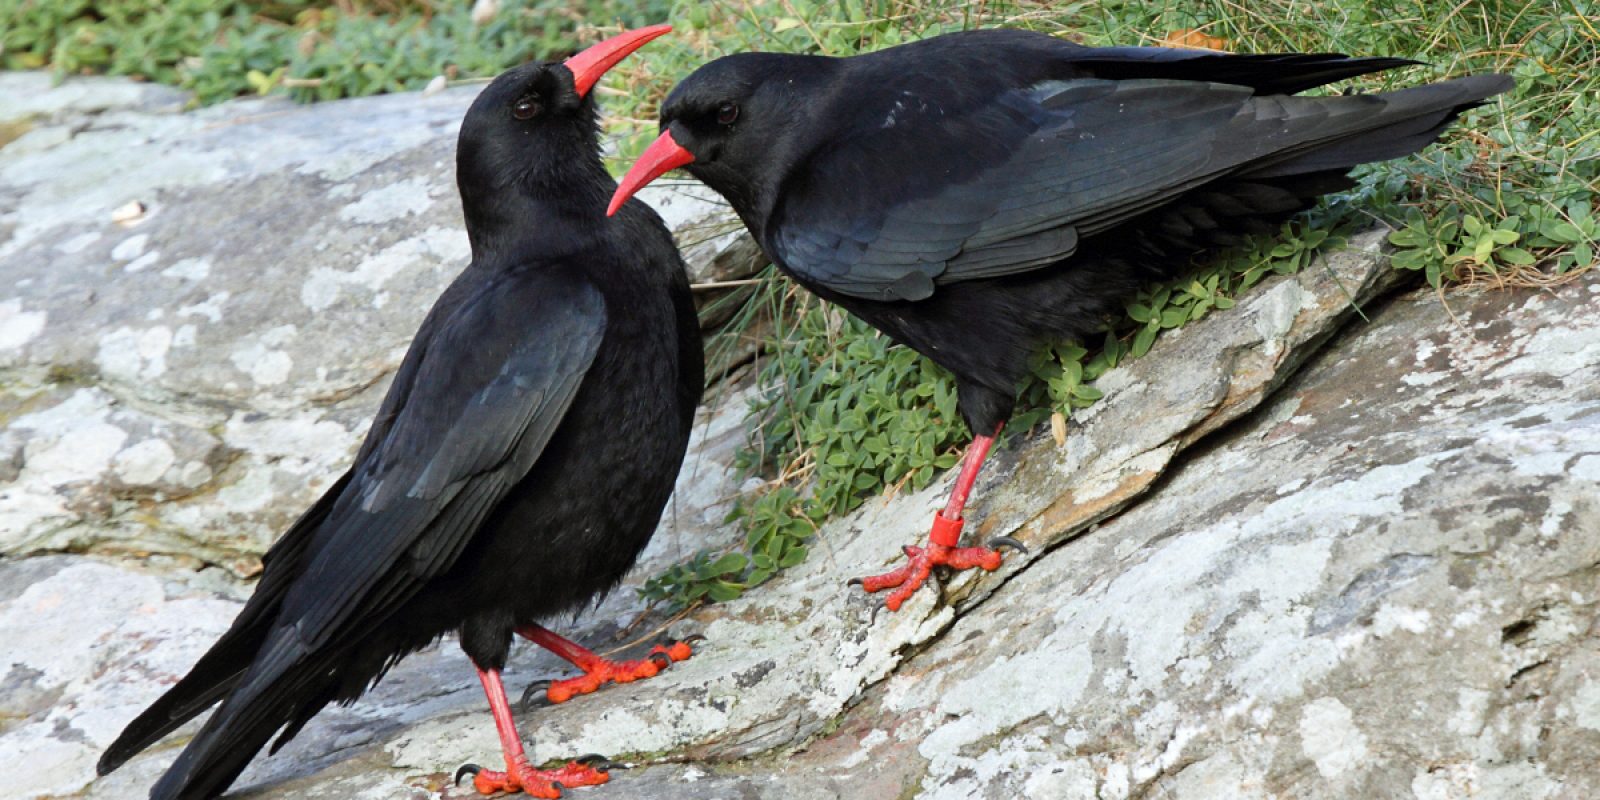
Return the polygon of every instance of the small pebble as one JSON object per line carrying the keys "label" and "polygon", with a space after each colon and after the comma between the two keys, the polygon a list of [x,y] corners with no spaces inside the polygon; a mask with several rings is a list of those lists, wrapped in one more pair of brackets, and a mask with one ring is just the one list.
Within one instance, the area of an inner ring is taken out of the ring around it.
{"label": "small pebble", "polygon": [[142,201],[132,201],[112,211],[112,221],[120,225],[129,226],[137,224],[143,220],[147,212],[147,206]]}

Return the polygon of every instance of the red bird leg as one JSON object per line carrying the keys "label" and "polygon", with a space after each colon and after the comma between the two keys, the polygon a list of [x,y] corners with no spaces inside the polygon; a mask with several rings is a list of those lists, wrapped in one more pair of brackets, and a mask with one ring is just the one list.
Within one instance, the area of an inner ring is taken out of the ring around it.
{"label": "red bird leg", "polygon": [[[954,488],[944,509],[936,514],[929,536],[929,545],[925,548],[910,546],[903,548],[909,560],[903,566],[884,574],[851,580],[850,584],[858,584],[870,594],[894,587],[884,603],[892,611],[896,611],[927,579],[935,566],[946,566],[959,571],[976,567],[989,571],[997,569],[1002,562],[1001,553],[995,547],[1000,545],[1009,546],[1026,551],[1020,543],[1008,537],[999,537],[990,541],[988,547],[958,548],[964,521],[962,513],[995,436],[976,436],[967,450]],[[1004,423],[994,429],[997,437]]]}
{"label": "red bird leg", "polygon": [[672,641],[665,645],[657,644],[644,659],[629,661],[610,661],[540,625],[532,625],[516,629],[518,634],[577,666],[584,674],[576,677],[552,682],[540,681],[530,685],[523,695],[522,704],[526,709],[536,697],[536,691],[543,687],[547,701],[560,704],[577,695],[590,693],[609,682],[626,683],[654,676],[672,663],[688,659],[693,653],[691,644],[704,637],[692,636],[682,641]]}
{"label": "red bird leg", "polygon": [[604,770],[613,765],[597,756],[571,761],[556,770],[536,770],[528,763],[523,744],[513,721],[509,703],[499,672],[478,670],[479,676],[489,703],[501,743],[506,765],[506,772],[485,770],[474,764],[463,765],[455,775],[457,784],[467,774],[473,775],[474,788],[483,795],[521,791],[535,798],[561,798],[563,788],[604,784],[610,779]]}

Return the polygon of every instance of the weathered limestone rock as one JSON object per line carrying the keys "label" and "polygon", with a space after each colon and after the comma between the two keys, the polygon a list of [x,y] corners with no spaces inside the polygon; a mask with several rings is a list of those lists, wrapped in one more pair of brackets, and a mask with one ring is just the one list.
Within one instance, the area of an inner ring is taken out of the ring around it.
{"label": "weathered limestone rock", "polygon": [[[867,751],[917,776],[926,797],[1257,797],[1578,798],[1600,796],[1600,728],[1595,719],[1600,643],[1600,322],[1600,280],[1549,292],[1451,295],[1456,324],[1427,291],[1406,296],[1352,329],[1259,411],[1177,468],[1149,498],[1080,539],[1055,549],[985,600],[854,709],[847,720],[888,721],[890,736]],[[836,738],[864,742],[870,730],[848,725]]]}
{"label": "weathered limestone rock", "polygon": [[[1544,293],[1450,294],[1454,322],[1430,292],[1381,301],[1392,280],[1373,233],[1303,274],[1266,282],[1231,309],[1179,330],[1097,382],[1106,399],[1074,417],[1064,449],[1043,434],[1019,434],[999,452],[973,508],[973,535],[1015,534],[1035,549],[992,574],[963,574],[891,615],[843,585],[922,537],[946,487],[876,501],[822,529],[810,560],[739,600],[702,610],[671,629],[710,637],[698,656],[647,682],[609,688],[521,720],[535,760],[597,751],[646,764],[585,795],[612,797],[1461,798],[1600,797],[1600,349],[1600,277]],[[471,89],[298,107],[249,101],[186,114],[136,93],[0,114],[28,129],[0,152],[0,274],[22,276],[0,306],[0,596],[0,763],[33,766],[10,774],[12,794],[22,798],[140,796],[176,753],[170,742],[96,781],[92,763],[125,721],[184,671],[239,608],[260,550],[342,469],[421,314],[466,258],[451,176],[453,133]],[[449,640],[409,659],[353,707],[327,710],[277,756],[258,759],[239,781],[235,796],[289,798],[471,796],[446,786],[455,765],[494,758],[496,741],[466,659]],[[714,387],[673,504],[633,581],[576,623],[554,622],[600,649],[658,637],[631,587],[670,562],[739,537],[723,519],[740,486],[731,465],[748,387]],[[713,206],[687,189],[654,200],[689,244]],[[702,251],[689,248],[699,280],[722,280],[749,240],[722,234]],[[507,675],[513,687],[570,671],[551,656],[519,646]],[[142,222],[122,228],[110,213],[133,199],[149,205]],[[1354,296],[1373,322],[1352,320]]]}
{"label": "weathered limestone rock", "polygon": [[[14,288],[0,310],[0,555],[59,551],[175,554],[223,565],[242,577],[257,571],[259,554],[345,466],[424,312],[470,257],[454,185],[454,133],[477,87],[310,106],[246,100],[184,114],[174,91],[121,81],[70,81],[56,91],[41,91],[42,74],[0,75],[0,123],[27,130],[0,150],[0,272]],[[718,206],[691,190],[665,187],[644,197],[698,234]],[[695,249],[707,264],[737,244],[725,235]],[[134,223],[113,222],[114,212],[135,201],[147,209]]]}

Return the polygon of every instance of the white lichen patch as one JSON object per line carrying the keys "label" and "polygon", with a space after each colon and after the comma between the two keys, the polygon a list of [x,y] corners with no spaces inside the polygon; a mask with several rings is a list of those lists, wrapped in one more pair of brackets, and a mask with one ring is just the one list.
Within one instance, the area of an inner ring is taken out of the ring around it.
{"label": "white lichen patch", "polygon": [[128,273],[138,273],[154,265],[160,259],[160,255],[159,251],[150,251],[138,256],[124,266],[124,271]]}
{"label": "white lichen patch", "polygon": [[277,470],[270,466],[260,466],[246,470],[241,477],[219,490],[216,496],[223,510],[232,514],[248,514],[265,510],[277,497],[278,493],[274,480]]}
{"label": "white lichen patch", "polygon": [[466,240],[460,231],[434,226],[414,237],[400,241],[363,260],[353,271],[342,271],[321,267],[314,269],[301,286],[301,302],[312,311],[323,311],[338,301],[344,291],[357,288],[374,293],[381,291],[387,282],[405,269],[435,268],[442,264],[464,266],[471,255]]}
{"label": "white lichen patch", "polygon": [[152,438],[141,441],[118,452],[113,460],[113,469],[121,482],[130,485],[151,485],[159,482],[176,461],[176,453],[165,440]]}
{"label": "white lichen patch", "polygon": [[1428,632],[1431,615],[1427,610],[1397,605],[1384,605],[1378,609],[1373,621],[1373,632],[1380,637],[1389,635],[1397,631],[1405,631],[1415,634],[1422,634]]}
{"label": "white lichen patch", "polygon": [[290,355],[280,348],[296,338],[298,331],[295,325],[285,325],[266,331],[254,339],[239,346],[228,357],[236,368],[248,375],[255,384],[263,387],[279,385],[287,380],[293,366],[293,361]]}
{"label": "white lichen patch", "polygon": [[330,468],[336,466],[343,470],[359,440],[359,436],[338,423],[323,419],[318,414],[306,413],[281,418],[273,417],[251,421],[252,415],[240,411],[227,420],[221,436],[228,446],[251,454],[263,460],[271,460],[286,468],[293,464],[296,469]]}
{"label": "white lichen patch", "polygon": [[117,261],[130,261],[144,254],[150,238],[149,234],[142,233],[128,237],[114,246],[110,253],[111,258]]}
{"label": "white lichen patch", "polygon": [[1264,354],[1270,358],[1276,356],[1284,347],[1283,339],[1294,326],[1295,321],[1308,301],[1307,293],[1299,281],[1284,281],[1262,293],[1260,298],[1250,305],[1255,312],[1253,320],[1254,327],[1264,343]]}
{"label": "white lichen patch", "polygon": [[834,766],[839,769],[847,770],[865,764],[871,756],[873,750],[889,741],[889,736],[886,731],[879,729],[870,732],[859,741],[857,748]]}
{"label": "white lichen patch", "polygon": [[425,213],[431,206],[433,201],[428,192],[430,181],[423,177],[413,177],[388,186],[368,191],[357,201],[340,209],[338,215],[342,220],[364,224],[383,224],[395,222],[409,215]]}
{"label": "white lichen patch", "polygon": [[1600,325],[1592,318],[1574,320],[1574,324],[1538,328],[1524,343],[1520,355],[1492,372],[1491,379],[1502,380],[1529,376],[1548,377],[1564,377],[1581,373],[1600,374]]}
{"label": "white lichen patch", "polygon": [[1600,681],[1586,676],[1573,694],[1570,706],[1576,724],[1587,729],[1600,732]]}
{"label": "white lichen patch", "polygon": [[930,763],[930,773],[949,774],[959,767],[958,754],[964,747],[1035,716],[1058,716],[1074,706],[1088,685],[1093,672],[1093,659],[1088,644],[1081,641],[1074,646],[1066,646],[1069,635],[1051,636],[1034,651],[998,660],[950,687],[938,702],[937,711],[950,719],[924,738],[917,749]]}
{"label": "white lichen patch", "polygon": [[1482,730],[1492,695],[1487,691],[1470,687],[1462,687],[1457,690],[1458,707],[1447,722],[1449,729],[1456,734],[1467,737],[1475,736]]}
{"label": "white lichen patch", "polygon": [[1431,339],[1423,338],[1418,341],[1414,355],[1415,361],[1418,365],[1424,365],[1437,351],[1437,346]]}
{"label": "white lichen patch", "polygon": [[206,279],[210,274],[211,264],[208,258],[187,258],[179,261],[161,272],[163,276],[176,279],[194,281],[200,281]]}
{"label": "white lichen patch", "polygon": [[1368,756],[1368,740],[1355,724],[1350,709],[1336,698],[1324,697],[1305,704],[1298,726],[1303,751],[1314,763],[1319,773],[1324,779],[1333,780],[1362,765]]}
{"label": "white lichen patch", "polygon": [[1592,483],[1600,484],[1600,456],[1594,455],[1585,455],[1576,460],[1570,473],[1572,477]]}
{"label": "white lichen patch", "polygon": [[221,322],[223,316],[222,309],[232,295],[230,291],[220,291],[210,295],[202,302],[186,306],[180,307],[177,312],[179,316],[202,316],[213,323]]}
{"label": "white lichen patch", "polygon": [[45,311],[24,311],[22,301],[19,297],[0,302],[0,353],[18,350],[38,336],[44,329],[49,313]]}
{"label": "white lichen patch", "polygon": [[56,406],[18,418],[11,423],[12,428],[32,432],[26,448],[25,465],[18,483],[49,487],[94,480],[106,470],[129,437],[128,431],[106,421],[110,411],[109,397],[95,390],[81,389]]}
{"label": "white lichen patch", "polygon": [[128,381],[151,380],[166,373],[165,357],[172,345],[173,334],[170,328],[158,325],[142,330],[137,330],[123,326],[100,338],[95,363],[106,377]]}
{"label": "white lichen patch", "polygon": [[1023,784],[1022,797],[1040,800],[1055,800],[1065,798],[1107,796],[1099,791],[1095,766],[1087,759],[1072,760],[1048,763],[1034,769]]}
{"label": "white lichen patch", "polygon": [[195,461],[190,461],[179,467],[174,482],[183,487],[192,489],[203,485],[213,477],[213,470],[203,462]]}
{"label": "white lichen patch", "polygon": [[1424,387],[1431,386],[1446,380],[1450,377],[1449,373],[1441,372],[1423,372],[1419,373],[1409,373],[1401,376],[1401,382],[1407,386],[1416,387]]}

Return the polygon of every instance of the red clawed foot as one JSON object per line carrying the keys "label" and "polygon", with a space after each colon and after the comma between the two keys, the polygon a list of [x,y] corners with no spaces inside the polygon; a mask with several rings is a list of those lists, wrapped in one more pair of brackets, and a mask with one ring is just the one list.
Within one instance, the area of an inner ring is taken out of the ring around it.
{"label": "red clawed foot", "polygon": [[551,703],[563,703],[575,696],[593,692],[607,683],[627,683],[655,676],[673,663],[688,659],[693,655],[692,644],[705,638],[697,635],[663,645],[657,644],[645,658],[631,661],[613,661],[597,656],[590,651],[545,629],[536,627],[518,631],[522,635],[567,659],[584,671],[583,675],[552,682],[539,680],[528,687],[520,700],[525,710],[537,704],[541,689],[545,700]]}
{"label": "red clawed foot", "polygon": [[942,565],[959,571],[976,567],[989,571],[997,570],[1003,561],[999,551],[980,547],[956,548],[930,543],[925,547],[907,546],[903,549],[908,558],[907,563],[889,573],[852,580],[869,593],[895,588],[886,598],[885,605],[892,611],[898,611],[902,604],[926,581],[934,567]]}
{"label": "red clawed foot", "polygon": [[563,788],[601,784],[610,780],[606,770],[622,766],[597,755],[584,756],[555,770],[547,771],[534,769],[529,765],[520,736],[513,721],[509,702],[498,670],[485,670],[480,668],[478,672],[491,710],[507,768],[506,772],[485,770],[475,764],[465,764],[455,774],[456,785],[467,775],[474,775],[474,788],[484,795],[520,791],[537,798],[561,798]]}
{"label": "red clawed foot", "polygon": [[[603,784],[609,781],[609,773],[589,763],[594,760],[588,757],[580,761],[573,761],[555,770],[536,770],[524,760],[509,766],[509,772],[484,770],[472,765],[463,766],[457,773],[457,783],[465,774],[472,774],[474,788],[483,795],[523,792],[530,797],[552,799],[562,797],[562,789]],[[595,756],[602,768],[612,765]]]}
{"label": "red clawed foot", "polygon": [[886,607],[897,612],[904,602],[927,580],[935,566],[945,566],[959,571],[976,567],[989,571],[997,570],[1003,560],[996,547],[1007,546],[1027,554],[1027,549],[1018,541],[1009,537],[997,537],[989,540],[986,547],[958,547],[964,522],[962,511],[978,475],[981,465],[1001,426],[997,425],[993,435],[975,437],[963,458],[962,467],[945,508],[935,516],[926,548],[907,546],[904,551],[910,560],[903,566],[886,574],[851,580],[849,584],[859,584],[869,593],[896,588],[886,599]]}

